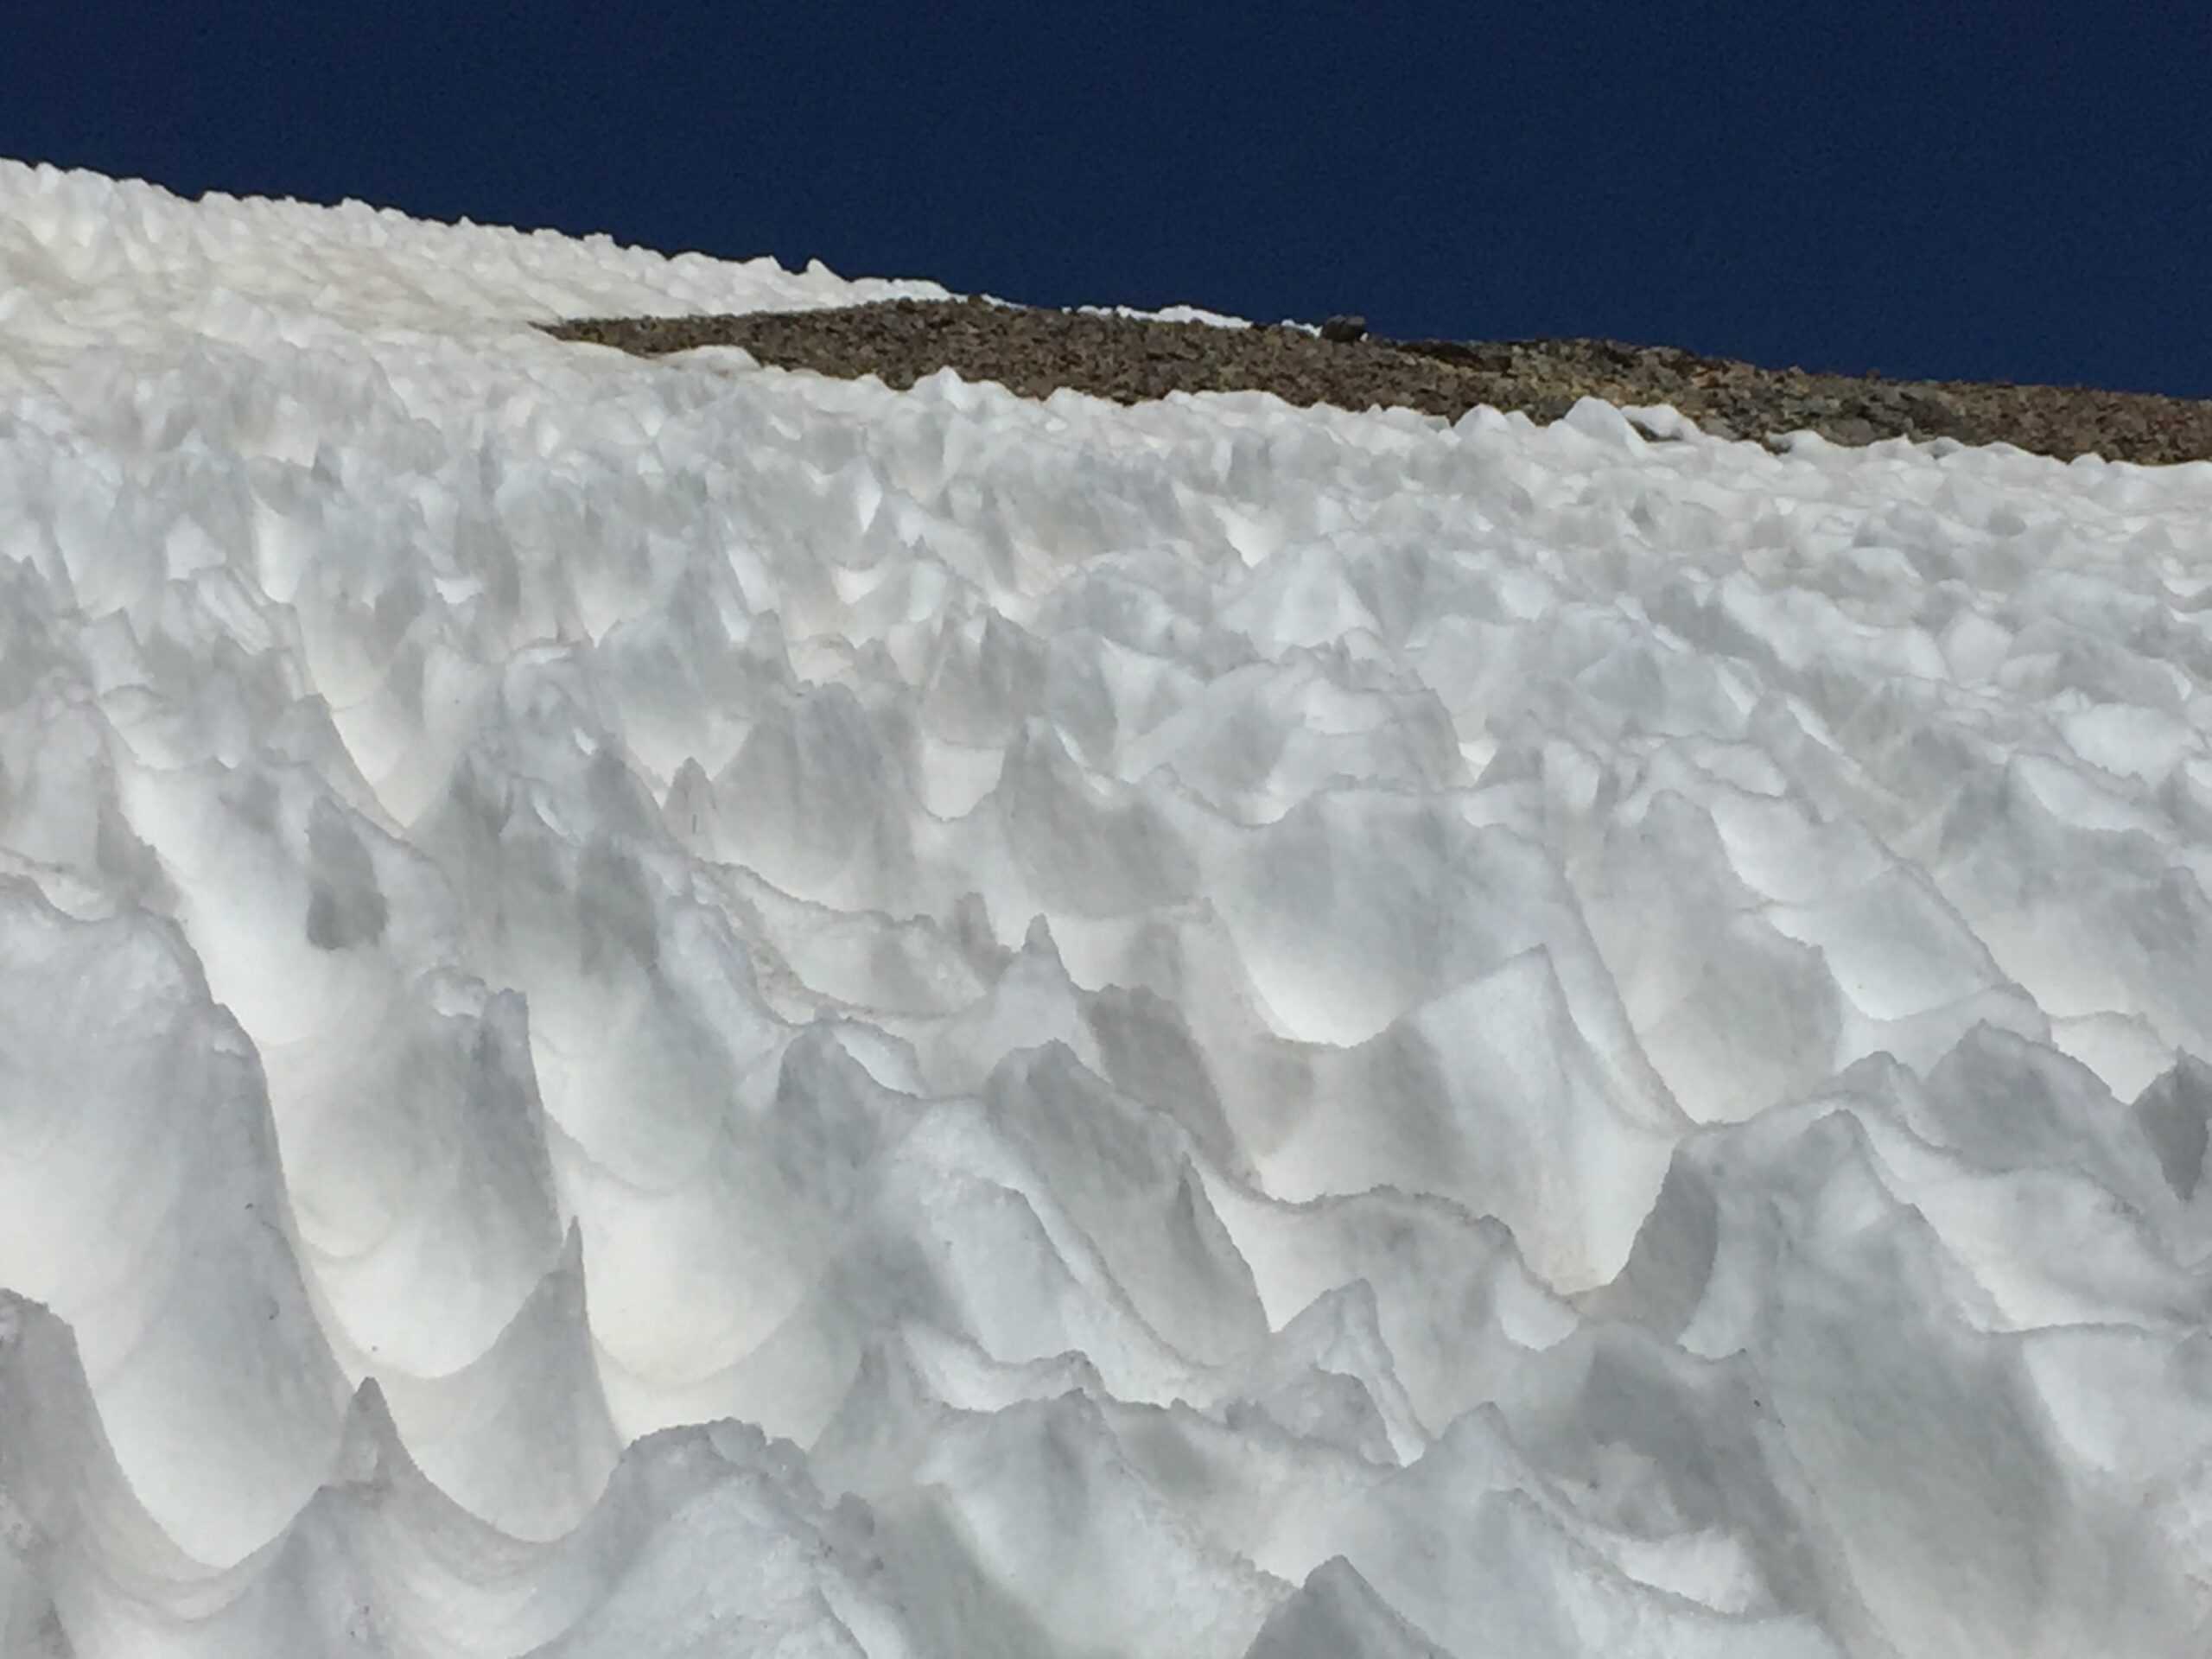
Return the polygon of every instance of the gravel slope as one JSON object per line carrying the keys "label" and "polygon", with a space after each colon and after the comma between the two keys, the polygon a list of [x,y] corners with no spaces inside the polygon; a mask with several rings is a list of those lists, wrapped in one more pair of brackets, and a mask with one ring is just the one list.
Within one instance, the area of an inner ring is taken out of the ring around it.
{"label": "gravel slope", "polygon": [[798,313],[579,320],[547,326],[555,336],[653,356],[707,346],[740,346],[763,363],[849,378],[873,373],[898,388],[948,365],[969,380],[996,380],[1020,395],[1041,397],[1063,386],[1128,403],[1180,391],[1262,390],[1298,404],[1324,403],[1353,410],[1393,404],[1453,418],[1484,403],[1549,422],[1586,394],[1625,406],[1669,404],[1721,435],[1759,438],[1807,429],[1847,445],[1897,437],[2012,443],[2035,453],[2159,464],[2212,458],[2212,402],[2078,388],[1895,380],[1778,370],[1673,349],[1584,339],[1488,342],[1366,339],[1338,343],[1283,325],[1239,328],[1013,307],[972,299],[946,302],[906,300]]}

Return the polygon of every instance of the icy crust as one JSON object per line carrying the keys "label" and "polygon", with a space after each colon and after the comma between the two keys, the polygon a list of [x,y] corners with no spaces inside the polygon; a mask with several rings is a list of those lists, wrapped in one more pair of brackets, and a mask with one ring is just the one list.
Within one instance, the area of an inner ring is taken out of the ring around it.
{"label": "icy crust", "polygon": [[2129,1656],[2196,1651],[2212,1622],[2212,468],[2056,464],[2005,451],[1654,442],[1596,404],[1557,425],[1288,410],[1261,396],[1029,404],[942,375],[903,395],[718,357],[653,364],[546,340],[542,315],[804,304],[924,290],[340,210],[224,201],[12,166],[0,169],[0,1649],[10,1654],[1096,1656]]}

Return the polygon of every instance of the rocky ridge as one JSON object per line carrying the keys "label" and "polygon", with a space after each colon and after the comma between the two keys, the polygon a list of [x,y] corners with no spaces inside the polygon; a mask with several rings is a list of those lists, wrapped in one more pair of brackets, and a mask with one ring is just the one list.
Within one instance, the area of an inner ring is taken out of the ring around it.
{"label": "rocky ridge", "polygon": [[545,326],[556,337],[657,356],[705,346],[737,346],[763,364],[852,378],[870,374],[899,389],[948,365],[966,379],[996,381],[1022,397],[1042,397],[1063,387],[1128,404],[1182,392],[1266,391],[1297,405],[1324,404],[1351,410],[1396,406],[1453,419],[1483,404],[1549,423],[1589,396],[1628,408],[1669,404],[1713,435],[1770,441],[1803,429],[1848,446],[1895,438],[2012,444],[2034,453],[2154,464],[2212,459],[2212,401],[2069,387],[1907,380],[1775,369],[1675,348],[1580,338],[1498,341],[1331,338],[1296,324],[1240,327],[1018,307],[975,298],[953,301],[902,300],[798,312],[573,320]]}

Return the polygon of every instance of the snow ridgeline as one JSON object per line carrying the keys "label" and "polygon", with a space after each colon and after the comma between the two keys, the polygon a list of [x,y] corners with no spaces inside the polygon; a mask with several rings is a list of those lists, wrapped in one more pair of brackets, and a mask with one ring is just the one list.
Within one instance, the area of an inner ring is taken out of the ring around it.
{"label": "snow ridgeline", "polygon": [[2212,465],[2154,471],[1990,451],[1647,442],[1601,404],[1558,423],[1290,410],[1262,395],[1030,404],[942,375],[907,393],[760,369],[728,353],[650,365],[538,334],[541,316],[791,307],[938,291],[340,210],[209,198],[0,164],[0,1653],[1094,1656],[2157,1656],[2196,1650],[2212,1625]]}

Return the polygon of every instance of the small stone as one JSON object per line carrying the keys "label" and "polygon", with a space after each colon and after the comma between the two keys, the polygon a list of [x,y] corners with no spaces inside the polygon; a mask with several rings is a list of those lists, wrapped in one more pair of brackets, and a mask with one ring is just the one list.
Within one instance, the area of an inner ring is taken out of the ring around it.
{"label": "small stone", "polygon": [[1320,334],[1323,339],[1338,343],[1353,343],[1363,338],[1367,331],[1364,316],[1338,315],[1328,318],[1320,325]]}

